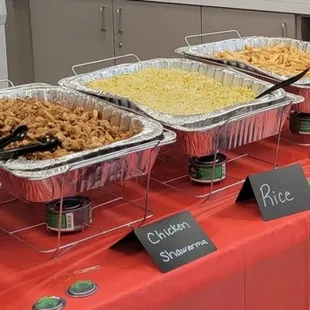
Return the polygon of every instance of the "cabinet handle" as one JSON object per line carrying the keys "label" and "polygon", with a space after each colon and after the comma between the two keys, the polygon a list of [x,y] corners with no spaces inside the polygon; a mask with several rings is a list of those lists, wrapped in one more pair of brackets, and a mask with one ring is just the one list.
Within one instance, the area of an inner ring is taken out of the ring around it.
{"label": "cabinet handle", "polygon": [[283,37],[287,37],[287,22],[286,24],[285,22],[281,24],[282,36]]}
{"label": "cabinet handle", "polygon": [[105,12],[105,8],[106,9],[103,5],[101,8],[100,6],[101,20],[101,31],[104,32],[108,29],[106,29]]}
{"label": "cabinet handle", "polygon": [[118,35],[119,40],[118,47],[121,48],[123,47],[122,38],[123,31],[122,26],[122,10],[120,7],[116,12],[117,16],[118,30],[117,29],[118,33],[119,37]]}
{"label": "cabinet handle", "polygon": [[120,9],[117,9],[117,13],[118,27],[118,33],[121,34],[123,33],[122,26],[122,9],[118,8]]}

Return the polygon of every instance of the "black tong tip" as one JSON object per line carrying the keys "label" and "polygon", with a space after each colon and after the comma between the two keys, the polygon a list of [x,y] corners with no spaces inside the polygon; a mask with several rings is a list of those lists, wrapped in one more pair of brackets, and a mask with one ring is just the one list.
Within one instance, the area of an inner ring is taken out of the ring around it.
{"label": "black tong tip", "polygon": [[43,152],[48,151],[53,152],[57,150],[61,143],[56,137],[50,136],[45,137],[41,139],[36,143],[12,149],[2,150],[11,143],[18,141],[22,141],[26,136],[28,132],[28,127],[24,125],[18,127],[9,135],[1,139],[0,140],[0,159],[3,160],[11,159],[31,154],[37,152]]}

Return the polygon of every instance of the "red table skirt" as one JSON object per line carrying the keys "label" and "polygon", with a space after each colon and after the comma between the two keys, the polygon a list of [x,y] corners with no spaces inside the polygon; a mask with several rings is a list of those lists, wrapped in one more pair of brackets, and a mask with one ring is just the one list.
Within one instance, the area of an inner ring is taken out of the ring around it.
{"label": "red table skirt", "polygon": [[[257,206],[253,203],[238,205],[234,202],[241,186],[237,186],[215,195],[203,204],[197,204],[197,200],[181,192],[170,189],[163,192],[153,192],[150,197],[150,206],[156,215],[156,219],[184,210],[189,209],[217,247],[218,251],[166,274],[161,274],[148,255],[142,250],[131,247],[118,252],[107,248],[123,235],[124,231],[118,232],[97,239],[69,252],[56,260],[47,260],[46,256],[38,254],[4,234],[0,234],[1,255],[0,262],[0,294],[1,310],[13,310],[31,309],[32,304],[42,296],[53,295],[64,297],[67,302],[66,310],[90,310],[94,309],[111,310],[209,310],[309,310],[309,248],[310,212],[305,212],[269,222],[263,222]],[[243,149],[253,156],[243,161],[244,175],[254,167],[260,170],[270,169],[270,155],[274,148],[273,141],[269,140]],[[280,165],[296,162],[302,163],[306,174],[310,179],[310,161],[307,149],[285,144],[280,151]],[[66,297],[65,292],[70,284],[80,279],[91,279],[99,285],[99,292],[91,297],[80,299]],[[75,276],[74,271],[96,265],[102,266],[99,270]],[[8,216],[0,211],[0,217]]]}

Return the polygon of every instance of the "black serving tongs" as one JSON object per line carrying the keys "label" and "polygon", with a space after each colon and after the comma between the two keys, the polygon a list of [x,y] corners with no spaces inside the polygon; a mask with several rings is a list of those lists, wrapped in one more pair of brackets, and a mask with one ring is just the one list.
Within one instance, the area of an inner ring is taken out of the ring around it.
{"label": "black serving tongs", "polygon": [[274,85],[255,98],[256,99],[262,98],[262,97],[271,93],[281,88],[283,88],[292,84],[295,83],[306,75],[310,68],[308,68],[306,69],[300,73],[290,78],[280,82]]}
{"label": "black serving tongs", "polygon": [[21,141],[26,137],[28,131],[28,127],[23,125],[18,127],[9,135],[1,139],[0,140],[0,160],[6,160],[16,158],[20,156],[25,156],[37,152],[42,152],[49,151],[53,152],[56,151],[57,147],[60,146],[60,142],[57,138],[53,137],[46,137],[33,144],[17,148],[12,149],[4,150],[5,147],[14,142]]}

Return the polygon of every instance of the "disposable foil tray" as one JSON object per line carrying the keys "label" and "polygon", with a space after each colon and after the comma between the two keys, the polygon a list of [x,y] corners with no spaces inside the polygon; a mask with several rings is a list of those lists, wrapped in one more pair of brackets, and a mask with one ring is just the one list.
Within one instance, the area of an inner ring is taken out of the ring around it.
{"label": "disposable foil tray", "polygon": [[121,150],[115,150],[111,149],[106,154],[88,159],[84,159],[77,162],[52,168],[34,171],[16,170],[11,170],[7,168],[0,169],[0,181],[2,188],[27,201],[36,202],[45,202],[62,197],[70,196],[79,193],[100,187],[111,183],[136,177],[147,174],[153,167],[161,146],[175,142],[176,138],[176,134],[169,130],[165,129],[162,135],[150,141],[128,147]]}
{"label": "disposable foil tray", "polygon": [[285,92],[282,90],[275,91],[272,95],[257,99],[244,103],[236,103],[226,108],[199,115],[183,116],[172,115],[161,113],[146,106],[141,103],[135,102],[129,98],[120,97],[116,94],[112,94],[98,90],[89,88],[87,85],[90,81],[105,79],[120,75],[128,74],[148,68],[169,68],[174,69],[176,68],[192,72],[198,72],[212,78],[225,86],[239,86],[250,87],[257,95],[260,94],[272,85],[244,74],[225,68],[203,64],[195,61],[183,59],[154,59],[151,60],[128,64],[124,64],[72,77],[66,78],[60,81],[59,84],[66,87],[97,96],[109,101],[114,104],[129,108],[129,109],[141,112],[165,124],[176,125],[182,125],[202,121],[209,121],[210,124],[213,123],[215,118],[224,117],[229,117],[236,115],[245,114],[256,109],[268,106],[272,101],[279,100],[285,96]]}
{"label": "disposable foil tray", "polygon": [[[191,60],[198,61],[209,65],[216,64],[224,68],[231,67],[241,72],[267,82],[274,84],[280,82],[281,80],[251,69],[247,69],[242,66],[237,66],[230,61],[228,62],[223,62],[217,59],[208,59],[204,57],[192,56],[184,53],[183,50],[187,48],[181,48],[176,50],[178,54]],[[295,84],[289,86],[285,88],[285,91],[304,97],[305,101],[300,104],[293,105],[292,108],[293,110],[306,113],[310,113],[310,85],[304,85],[295,83]]]}
{"label": "disposable foil tray", "polygon": [[97,110],[101,113],[102,119],[106,119],[113,125],[117,126],[126,131],[136,129],[139,133],[133,137],[94,149],[79,152],[53,159],[47,160],[33,160],[19,159],[4,161],[0,161],[0,168],[6,168],[12,170],[23,170],[27,171],[32,170],[36,171],[40,170],[43,174],[45,169],[49,169],[52,167],[57,167],[82,160],[82,159],[95,157],[111,150],[116,150],[120,149],[154,139],[162,134],[163,128],[159,123],[118,108],[114,107],[100,99],[86,95],[76,91],[60,87],[50,86],[42,86],[34,85],[32,88],[30,84],[26,88],[18,87],[0,92],[0,97],[12,99],[20,98],[33,98],[37,100],[44,101],[57,102],[72,108],[81,107],[88,109]]}
{"label": "disposable foil tray", "polygon": [[279,133],[288,115],[290,109],[290,105],[299,103],[303,101],[302,97],[294,95],[288,95],[282,102],[254,111],[246,115],[234,117],[228,120],[209,126],[204,126],[202,122],[185,126],[170,126],[177,133],[178,139],[181,143],[186,153],[191,156],[203,156],[215,153],[218,150],[230,150],[241,146],[247,144],[261,140]]}
{"label": "disposable foil tray", "polygon": [[[179,48],[174,51],[178,54],[186,55],[221,63],[238,68],[262,74],[280,81],[287,79],[290,76],[277,74],[271,71],[254,66],[239,60],[220,59],[213,56],[215,52],[221,52],[230,51],[235,52],[244,50],[246,45],[257,48],[281,44],[289,46],[293,46],[310,54],[310,42],[306,42],[289,38],[279,38],[255,36],[233,39],[232,39],[197,45],[190,46]],[[310,77],[305,77],[293,85],[305,85],[310,84]]]}
{"label": "disposable foil tray", "polygon": [[32,161],[19,159],[0,162],[0,181],[2,188],[27,201],[36,202],[44,202],[102,186],[114,181],[118,181],[131,178],[147,173],[154,163],[160,146],[174,142],[176,138],[175,133],[168,130],[163,131],[162,125],[146,118],[114,107],[97,98],[93,97],[71,90],[58,87],[34,85],[34,87],[28,86],[24,89],[20,87],[0,92],[0,97],[13,98],[23,98],[30,97],[45,101],[56,101],[67,105],[71,107],[82,106],[86,108],[97,109],[102,113],[103,118],[108,119],[113,125],[117,125],[126,130],[134,128],[140,130],[140,133],[131,138],[93,150],[85,151],[51,160]]}

